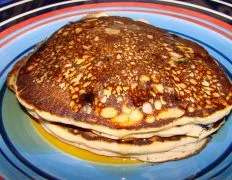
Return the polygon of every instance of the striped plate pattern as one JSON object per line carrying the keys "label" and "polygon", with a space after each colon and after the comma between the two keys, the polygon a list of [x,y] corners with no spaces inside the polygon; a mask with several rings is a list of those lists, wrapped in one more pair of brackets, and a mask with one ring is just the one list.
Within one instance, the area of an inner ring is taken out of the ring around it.
{"label": "striped plate pattern", "polygon": [[[188,179],[231,178],[232,164],[232,115],[226,117],[227,121],[217,134],[214,135],[213,139],[203,151],[197,155],[183,160],[170,162],[159,164],[125,165],[98,164],[85,161],[64,153],[51,145],[38,134],[26,116],[19,107],[16,100],[7,89],[5,83],[7,74],[13,65],[22,57],[27,54],[41,41],[45,39],[62,26],[69,22],[77,20],[89,13],[96,12],[105,12],[111,15],[126,16],[135,19],[145,19],[152,24],[173,33],[201,44],[218,61],[225,71],[230,79],[232,78],[232,35],[231,16],[221,12],[213,10],[208,7],[177,1],[135,2],[124,2],[96,3],[93,1],[61,1],[55,4],[43,3],[39,6],[35,4],[30,0],[25,0],[14,3],[7,3],[7,5],[0,7],[1,12],[9,12],[17,7],[22,7],[30,4],[33,7],[22,13],[9,17],[7,14],[0,17],[5,17],[0,24],[1,28],[0,37],[0,128],[0,178],[11,179],[88,179],[96,178],[107,179],[163,179]],[[228,8],[231,4],[214,0],[213,3],[219,3],[224,7]]]}

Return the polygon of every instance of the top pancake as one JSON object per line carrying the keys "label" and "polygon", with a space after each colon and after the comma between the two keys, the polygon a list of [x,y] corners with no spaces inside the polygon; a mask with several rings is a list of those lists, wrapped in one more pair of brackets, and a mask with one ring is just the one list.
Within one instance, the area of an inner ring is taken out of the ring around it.
{"label": "top pancake", "polygon": [[37,112],[43,119],[62,122],[88,128],[101,130],[100,126],[108,129],[104,132],[118,136],[110,132],[112,130],[122,130],[135,131],[161,128],[166,127],[178,119],[185,118],[185,123],[196,123],[205,124],[217,121],[230,112],[232,101],[232,91],[231,84],[222,70],[203,48],[195,43],[177,36],[145,23],[122,17],[101,17],[81,20],[64,26],[43,43],[34,53],[27,57],[26,63],[19,69],[16,81],[16,95],[20,102],[27,108]]}

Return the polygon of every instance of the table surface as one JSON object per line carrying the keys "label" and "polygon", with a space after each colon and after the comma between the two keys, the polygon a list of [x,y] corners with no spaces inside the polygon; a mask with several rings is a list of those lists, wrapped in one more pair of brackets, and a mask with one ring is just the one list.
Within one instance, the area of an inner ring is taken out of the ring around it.
{"label": "table surface", "polygon": [[[22,1],[16,0],[0,0],[0,33],[6,29],[22,21],[49,11],[71,6],[75,5],[105,2],[107,2],[103,0],[90,1],[88,0],[73,0],[69,1],[59,0],[20,0]],[[174,6],[181,7],[203,13],[218,19],[232,25],[232,0],[228,0],[224,1],[220,0],[204,0],[200,1],[198,0],[180,1],[160,0],[158,1],[135,1],[138,2],[149,2],[163,4],[170,4]],[[2,151],[0,151],[0,180],[4,179],[7,175],[9,173],[15,174],[15,178],[20,178],[20,173],[16,168],[12,167],[12,165],[8,158],[4,155]],[[227,171],[232,173],[232,166]],[[223,179],[223,176],[219,176],[218,179]],[[116,1],[109,1],[112,2],[118,2]]]}

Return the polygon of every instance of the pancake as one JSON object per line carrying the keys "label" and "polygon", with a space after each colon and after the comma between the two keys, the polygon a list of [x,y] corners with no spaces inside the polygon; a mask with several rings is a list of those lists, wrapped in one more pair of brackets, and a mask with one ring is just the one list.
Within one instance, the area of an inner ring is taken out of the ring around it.
{"label": "pancake", "polygon": [[15,84],[18,74],[18,72],[20,68],[23,64],[25,61],[26,63],[27,57],[27,56],[25,57],[16,63],[8,75],[7,80],[7,84],[8,88],[14,92],[15,94],[16,90]]}
{"label": "pancake", "polygon": [[92,132],[79,129],[74,129],[65,127],[61,125],[42,121],[41,124],[44,129],[49,133],[62,141],[72,145],[89,151],[100,155],[132,158],[143,161],[152,162],[162,162],[170,160],[174,160],[182,158],[187,157],[200,151],[206,144],[210,138],[208,136],[210,132],[206,133],[202,138],[189,138],[185,136],[181,136],[169,138],[165,138],[155,137],[147,139],[140,139],[123,141],[119,141],[105,138],[92,133]]}
{"label": "pancake", "polygon": [[[68,143],[74,146],[90,151],[96,154],[113,157],[120,157],[137,159],[138,160],[148,162],[159,163],[173,160],[177,160],[181,159],[186,158],[195,154],[201,151],[206,145],[209,140],[209,138],[204,138],[206,139],[203,139],[198,142],[191,143],[175,148],[172,150],[165,152],[159,153],[155,153],[140,155],[133,155],[129,156],[117,154],[110,152],[95,149],[91,149],[87,147],[76,143],[68,142],[66,141],[66,143]],[[64,141],[65,143],[65,140],[63,140]]]}
{"label": "pancake", "polygon": [[16,95],[21,104],[42,119],[50,121],[55,121],[95,130],[103,133],[121,138],[136,133],[154,132],[167,128],[187,124],[208,124],[218,121],[230,112],[232,101],[231,84],[222,70],[215,61],[204,49],[195,43],[177,36],[145,23],[122,17],[100,17],[98,18],[90,18],[66,25],[51,36],[32,54],[28,57],[26,62],[18,71],[16,82]]}
{"label": "pancake", "polygon": [[[200,138],[203,135],[208,131],[210,130],[212,133],[216,131],[218,129],[224,124],[225,120],[220,120],[215,123],[203,126],[202,125],[192,124],[188,124],[186,125],[169,128],[160,131],[145,133],[130,134],[129,136],[125,136],[124,139],[129,138],[149,138],[153,136],[168,137],[179,135],[184,135],[192,137]],[[111,136],[100,132],[95,131],[91,131],[94,133],[101,136],[107,137],[113,139],[119,139],[119,138],[115,136]]]}
{"label": "pancake", "polygon": [[[207,130],[212,127],[216,128],[214,127],[221,126],[224,122],[224,120],[220,120],[222,121],[217,121],[216,123],[203,126],[196,124],[190,124],[164,129],[160,131],[145,133],[131,134],[128,136],[123,137],[126,138],[148,138],[154,136],[168,137],[178,135],[185,135],[193,137],[199,137],[202,133],[202,132]],[[26,58],[25,58],[22,60],[17,62],[13,69],[12,70],[9,74],[8,79],[8,86],[14,93],[15,91],[15,82],[17,75],[18,70],[21,65],[25,62]],[[91,131],[94,133],[101,136],[107,137],[113,139],[119,139],[119,137],[115,136],[111,136],[107,134],[105,134],[101,132],[95,131]],[[28,113],[34,117],[39,118],[39,116],[32,111],[28,110]],[[214,131],[213,128],[212,131]]]}
{"label": "pancake", "polygon": [[20,69],[27,61],[30,57],[30,56],[34,54],[39,47],[40,49],[40,47],[43,43],[42,41],[41,44],[40,42],[32,52],[31,52],[26,56],[25,56],[21,59],[15,63],[15,64],[11,70],[8,74],[7,79],[7,85],[10,90],[14,93],[16,93],[16,82],[18,74],[18,72]]}
{"label": "pancake", "polygon": [[44,127],[45,130],[52,135],[64,142],[71,145],[87,150],[96,154],[113,157],[117,157],[132,158],[142,161],[149,162],[163,162],[172,160],[176,160],[188,157],[201,151],[206,145],[209,140],[209,138],[205,138],[201,140],[198,142],[191,143],[181,146],[180,146],[169,151],[159,153],[155,153],[140,155],[129,155],[131,156],[119,154],[111,152],[88,147],[81,144],[69,141],[66,140],[61,138],[48,129],[49,128]]}
{"label": "pancake", "polygon": [[[214,59],[202,47],[195,43],[148,24],[123,17],[111,17],[88,18],[68,24],[57,31],[37,48],[33,53],[26,57],[26,61],[14,71],[17,75],[11,80],[16,84],[9,86],[14,88],[17,99],[34,117],[48,121],[64,123],[99,132],[109,136],[121,138],[128,137],[133,134],[151,133],[178,126],[200,124],[205,125],[217,122],[230,112],[232,105],[232,87],[230,81]],[[7,79],[12,78],[11,73]]]}
{"label": "pancake", "polygon": [[152,162],[162,162],[184,158],[201,151],[209,140],[211,134],[217,131],[224,122],[223,118],[230,113],[232,106],[232,88],[231,83],[217,62],[199,45],[141,21],[137,21],[123,17],[104,17],[89,15],[85,19],[67,24],[37,46],[34,51],[17,63],[9,74],[7,82],[8,86],[15,94],[19,102],[26,108],[27,112],[40,121],[43,128],[50,134],[67,143],[100,155],[133,158],[143,161]]}
{"label": "pancake", "polygon": [[118,154],[125,155],[129,156],[134,154],[138,155],[139,154],[147,154],[164,152],[169,151],[175,148],[191,143],[197,142],[201,140],[210,136],[215,131],[220,128],[220,126],[212,127],[207,130],[203,131],[199,137],[191,137],[183,135],[168,137],[163,137],[155,136],[148,138],[132,139],[134,138],[116,140],[104,137],[87,130],[86,129],[76,128],[72,126],[66,126],[62,124],[55,123],[51,123],[47,121],[40,121],[41,125],[48,131],[57,137],[66,141],[75,143],[80,144],[87,147],[111,152]]}

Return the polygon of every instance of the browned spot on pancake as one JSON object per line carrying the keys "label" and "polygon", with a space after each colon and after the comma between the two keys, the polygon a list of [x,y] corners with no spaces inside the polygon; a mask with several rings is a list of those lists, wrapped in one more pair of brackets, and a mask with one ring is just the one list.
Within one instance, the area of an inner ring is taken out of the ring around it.
{"label": "browned spot on pancake", "polygon": [[151,97],[152,99],[152,96],[150,92],[150,87],[144,86],[146,87],[141,86],[143,87],[138,87],[130,91],[129,92],[129,98],[131,98],[132,104],[136,106],[137,107],[139,107],[143,105],[143,103],[147,102],[147,100],[148,102]]}
{"label": "browned spot on pancake", "polygon": [[80,97],[80,103],[87,104],[93,105],[92,104],[94,101],[94,96],[95,96],[93,92],[86,92],[88,93],[81,94]]}

